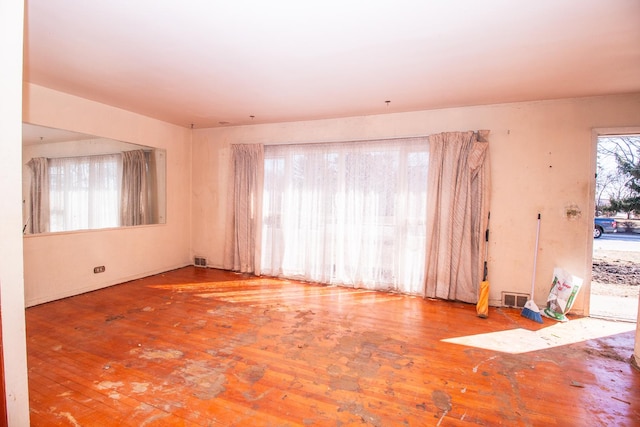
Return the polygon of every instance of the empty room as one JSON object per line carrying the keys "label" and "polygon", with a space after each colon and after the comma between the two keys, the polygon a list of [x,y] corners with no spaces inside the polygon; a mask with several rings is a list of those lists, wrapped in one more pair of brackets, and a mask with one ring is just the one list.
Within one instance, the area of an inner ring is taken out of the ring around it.
{"label": "empty room", "polygon": [[640,425],[640,330],[635,322],[590,316],[598,137],[640,135],[640,4],[637,0],[483,1],[224,2],[214,1],[75,2],[68,0],[4,0],[0,5],[0,133],[2,141],[0,192],[5,202],[0,214],[1,426],[259,426]]}

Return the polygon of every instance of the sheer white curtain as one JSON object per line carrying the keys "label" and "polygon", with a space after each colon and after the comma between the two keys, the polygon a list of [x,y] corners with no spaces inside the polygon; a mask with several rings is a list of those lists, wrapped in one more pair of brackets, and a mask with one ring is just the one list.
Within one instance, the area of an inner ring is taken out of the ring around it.
{"label": "sheer white curtain", "polygon": [[410,293],[422,293],[424,288],[424,250],[426,243],[426,222],[427,170],[429,159],[427,138],[409,138],[393,140],[353,143],[265,146],[262,245],[262,274],[373,289],[390,289]]}
{"label": "sheer white curtain", "polygon": [[261,211],[264,159],[264,153],[263,146],[259,144],[240,144],[231,146],[232,154],[232,160],[229,178],[229,187],[227,205],[227,213],[226,236],[224,250],[224,269],[260,275],[260,255]]}
{"label": "sheer white curtain", "polygon": [[49,191],[50,231],[65,231],[72,230],[114,227],[119,226],[120,186],[122,162],[120,154],[111,154],[81,157],[49,159]]}

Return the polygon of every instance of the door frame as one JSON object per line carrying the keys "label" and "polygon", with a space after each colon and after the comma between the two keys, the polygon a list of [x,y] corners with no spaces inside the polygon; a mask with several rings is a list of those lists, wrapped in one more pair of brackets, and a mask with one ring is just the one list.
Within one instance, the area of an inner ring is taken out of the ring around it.
{"label": "door frame", "polygon": [[595,216],[595,198],[596,184],[597,162],[597,150],[599,137],[610,136],[636,134],[640,135],[640,126],[629,126],[625,127],[592,128],[591,146],[590,183],[589,220],[589,229],[587,234],[589,237],[586,247],[587,253],[585,258],[587,263],[585,271],[587,272],[588,278],[584,292],[584,316],[590,316],[592,270],[593,266],[593,223]]}

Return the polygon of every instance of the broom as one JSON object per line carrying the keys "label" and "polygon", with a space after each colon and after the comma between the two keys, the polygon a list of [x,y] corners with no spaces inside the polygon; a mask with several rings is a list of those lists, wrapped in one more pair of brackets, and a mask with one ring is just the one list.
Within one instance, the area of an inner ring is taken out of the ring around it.
{"label": "broom", "polygon": [[534,262],[532,280],[530,297],[528,301],[526,302],[521,314],[523,316],[539,323],[543,323],[542,317],[538,308],[534,301],[534,291],[536,271],[539,240],[540,226],[541,216],[538,212],[536,238],[534,258]]}
{"label": "broom", "polygon": [[489,228],[490,214],[489,211],[488,216],[487,228],[485,232],[485,254],[484,258],[483,279],[480,285],[479,296],[476,308],[478,317],[483,318],[488,318],[488,305],[489,289],[487,260],[488,256]]}

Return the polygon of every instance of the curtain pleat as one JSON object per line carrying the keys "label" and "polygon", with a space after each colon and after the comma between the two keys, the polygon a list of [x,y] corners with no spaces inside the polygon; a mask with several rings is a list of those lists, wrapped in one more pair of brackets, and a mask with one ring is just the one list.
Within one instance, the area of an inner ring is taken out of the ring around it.
{"label": "curtain pleat", "polygon": [[262,214],[262,200],[264,165],[264,148],[259,144],[231,145],[232,153],[232,165],[230,173],[230,189],[227,203],[228,209],[224,256],[224,269],[260,275],[260,250]]}
{"label": "curtain pleat", "polygon": [[31,172],[29,218],[27,218],[27,228],[24,230],[30,233],[41,233],[49,231],[49,194],[48,159],[40,157],[41,158],[33,158],[27,163]]}
{"label": "curtain pleat", "polygon": [[158,184],[157,169],[158,169],[156,156],[158,152],[154,151],[145,151],[145,157],[147,164],[147,199],[148,213],[147,220],[149,224],[154,224],[159,223]]}
{"label": "curtain pleat", "polygon": [[456,300],[473,303],[477,302],[479,284],[482,278],[482,271],[484,247],[484,233],[487,223],[490,185],[489,181],[488,130],[477,132],[454,132],[437,134],[429,136],[430,154],[427,207],[427,234],[431,236],[428,241],[426,250],[425,293],[426,297]]}
{"label": "curtain pleat", "polygon": [[149,206],[147,171],[147,161],[143,150],[135,150],[122,153],[123,168],[122,179],[121,206],[121,216],[120,221],[122,226],[142,225],[151,223],[151,210]]}

